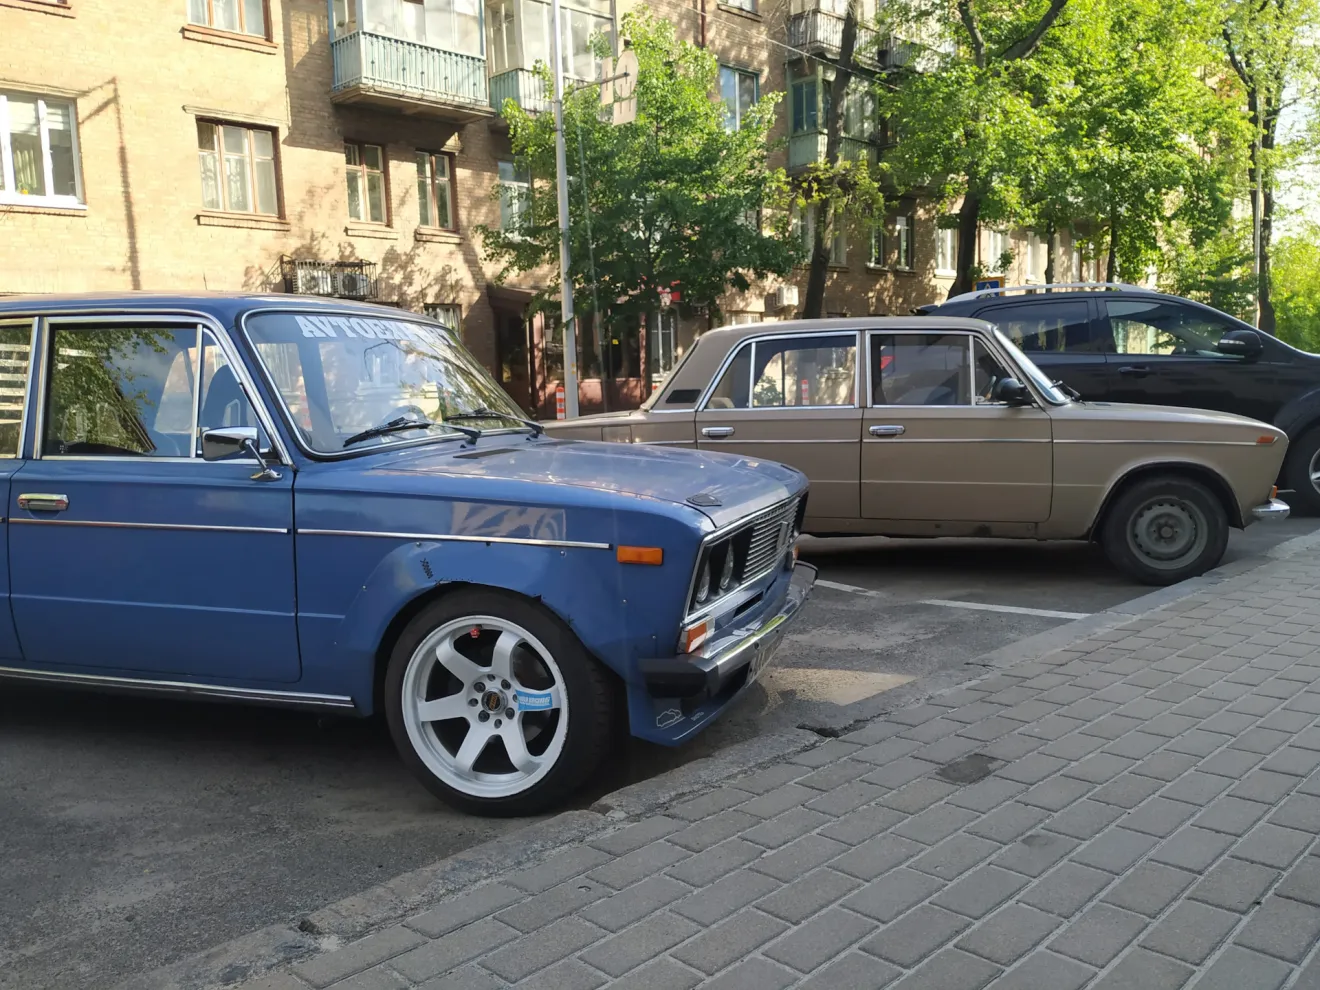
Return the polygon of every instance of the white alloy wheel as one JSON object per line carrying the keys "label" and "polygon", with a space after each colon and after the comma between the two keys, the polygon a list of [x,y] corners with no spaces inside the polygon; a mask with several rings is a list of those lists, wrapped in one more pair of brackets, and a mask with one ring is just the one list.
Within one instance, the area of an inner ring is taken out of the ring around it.
{"label": "white alloy wheel", "polygon": [[555,767],[564,749],[570,715],[568,693],[560,666],[548,648],[530,631],[510,619],[489,615],[468,615],[444,623],[425,636],[408,661],[401,684],[401,719],[415,754],[439,782],[468,797],[488,800],[515,797],[535,786]]}

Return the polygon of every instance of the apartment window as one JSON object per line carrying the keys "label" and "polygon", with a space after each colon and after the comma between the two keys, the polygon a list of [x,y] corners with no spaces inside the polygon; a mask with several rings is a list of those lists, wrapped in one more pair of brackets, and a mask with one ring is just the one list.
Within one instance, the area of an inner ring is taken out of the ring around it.
{"label": "apartment window", "polygon": [[189,19],[192,23],[234,33],[250,35],[264,38],[268,37],[266,10],[266,0],[189,0]]}
{"label": "apartment window", "polygon": [[34,205],[77,206],[83,202],[78,162],[75,107],[71,102],[46,99],[38,96],[0,91],[0,202]]}
{"label": "apartment window", "polygon": [[530,203],[531,179],[526,169],[517,167],[514,163],[501,160],[498,164],[498,179],[500,190],[500,229],[504,231],[516,231],[522,224]]}
{"label": "apartment window", "polygon": [[480,0],[369,0],[357,0],[364,30],[368,32],[462,53],[482,55]]}
{"label": "apartment window", "polygon": [[757,0],[720,0],[726,6],[732,7],[752,13],[756,13],[758,9],[758,4]]}
{"label": "apartment window", "polygon": [[1029,233],[1027,244],[1026,273],[1027,282],[1043,282],[1047,263],[1047,243],[1034,231]]}
{"label": "apartment window", "polygon": [[[791,211],[792,221],[792,236],[800,238],[807,254],[808,264],[815,247],[815,235],[818,211],[818,206],[810,205],[803,211],[794,206]],[[830,242],[829,265],[846,266],[847,246],[846,232],[842,229],[842,223],[838,222]]]}
{"label": "apartment window", "polygon": [[432,303],[423,305],[424,314],[452,330],[457,334],[461,335],[461,306],[457,304]]}
{"label": "apartment window", "polygon": [[419,221],[422,226],[453,230],[457,229],[454,188],[454,164],[452,155],[419,152],[417,156]]}
{"label": "apartment window", "polygon": [[791,86],[791,128],[794,133],[818,130],[819,119],[817,94],[818,90],[816,78],[794,82]]}
{"label": "apartment window", "polygon": [[936,274],[942,276],[956,276],[958,236],[957,228],[938,228],[936,232]]}
{"label": "apartment window", "polygon": [[744,116],[758,100],[758,77],[755,73],[727,66],[720,66],[720,75],[721,95],[726,107],[725,127],[731,131],[738,130],[742,125]]}
{"label": "apartment window", "polygon": [[204,208],[218,211],[278,215],[279,211],[276,171],[274,132],[268,130],[250,128],[207,121],[197,121],[199,156]]}
{"label": "apartment window", "polygon": [[1005,254],[1011,255],[1011,238],[1007,232],[991,230],[987,232],[986,243],[986,253],[982,263],[987,272],[994,273],[1000,272],[1007,266],[1003,264],[1002,260]]}
{"label": "apartment window", "polygon": [[869,264],[873,266],[882,266],[886,264],[887,239],[885,230],[882,225],[878,224],[872,227],[871,236]]}
{"label": "apartment window", "polygon": [[839,227],[833,234],[830,244],[830,264],[836,266],[845,266],[847,262],[847,243],[846,234],[842,227],[841,223],[837,223]]}
{"label": "apartment window", "polygon": [[349,214],[353,220],[382,224],[386,222],[386,190],[383,147],[367,144],[345,143],[346,179],[347,183]]}
{"label": "apartment window", "polygon": [[896,268],[904,270],[913,270],[913,241],[914,217],[906,215],[901,215],[894,218],[894,242],[895,256],[894,263]]}

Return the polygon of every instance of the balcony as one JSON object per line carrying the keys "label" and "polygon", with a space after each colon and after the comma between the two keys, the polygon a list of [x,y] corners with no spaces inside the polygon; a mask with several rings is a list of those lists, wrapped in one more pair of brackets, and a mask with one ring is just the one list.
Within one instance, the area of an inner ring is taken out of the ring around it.
{"label": "balcony", "polygon": [[333,70],[332,102],[376,106],[409,115],[425,116],[461,123],[488,117],[492,114],[488,93],[486,63],[483,57],[447,51],[414,42],[363,31],[355,31],[332,40]]}
{"label": "balcony", "polygon": [[552,106],[551,95],[547,92],[548,87],[543,78],[529,69],[513,69],[494,76],[490,79],[490,104],[497,114],[501,112],[506,99],[512,99],[524,110],[530,113],[549,112]]}
{"label": "balcony", "polygon": [[[792,15],[788,23],[788,45],[808,55],[822,55],[832,58],[838,58],[840,51],[844,21],[843,16],[820,10],[812,10]],[[857,61],[873,63],[878,61],[880,46],[880,37],[873,28],[859,25],[854,49]]]}
{"label": "balcony", "polygon": [[[825,159],[827,135],[824,130],[797,133],[790,136],[788,154],[788,167],[790,171],[804,168],[811,164]],[[877,159],[877,147],[872,142],[845,136],[842,139],[842,155],[845,159],[854,160],[864,159],[875,165]]]}

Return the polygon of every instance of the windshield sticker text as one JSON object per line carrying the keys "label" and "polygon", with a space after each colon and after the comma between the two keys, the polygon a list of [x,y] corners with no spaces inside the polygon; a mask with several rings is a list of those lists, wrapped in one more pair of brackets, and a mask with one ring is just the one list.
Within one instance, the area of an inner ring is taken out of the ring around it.
{"label": "windshield sticker text", "polygon": [[302,332],[302,336],[308,338],[358,338],[388,340],[412,340],[433,344],[440,336],[428,328],[401,321],[355,317],[295,315],[295,319]]}

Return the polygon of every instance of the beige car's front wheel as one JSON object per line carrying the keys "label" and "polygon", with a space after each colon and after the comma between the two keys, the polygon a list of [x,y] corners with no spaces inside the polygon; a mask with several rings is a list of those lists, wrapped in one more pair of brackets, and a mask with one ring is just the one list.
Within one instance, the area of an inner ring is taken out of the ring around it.
{"label": "beige car's front wheel", "polygon": [[1219,563],[1227,547],[1229,524],[1224,507],[1212,491],[1202,483],[1190,478],[1167,475],[1142,479],[1130,485],[1119,494],[1107,513],[1100,536],[1100,541],[1107,555],[1116,566],[1143,583],[1154,585],[1169,585],[1204,573]]}

